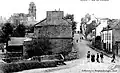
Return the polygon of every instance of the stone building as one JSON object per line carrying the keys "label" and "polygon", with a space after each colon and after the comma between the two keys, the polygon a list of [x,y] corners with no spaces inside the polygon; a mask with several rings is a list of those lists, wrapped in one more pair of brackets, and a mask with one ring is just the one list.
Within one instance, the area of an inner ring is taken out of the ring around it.
{"label": "stone building", "polygon": [[64,18],[64,12],[62,11],[47,11],[47,15],[45,19],[39,22],[35,25],[34,32],[34,36],[35,38],[39,38],[40,41],[41,39],[46,38],[50,40],[48,41],[52,44],[50,46],[52,49],[53,54],[56,53],[60,53],[67,52],[72,50],[72,43],[73,39],[72,34],[72,26],[70,22],[65,19]]}
{"label": "stone building", "polygon": [[22,13],[15,13],[12,15],[11,16],[8,20],[8,22],[9,22],[15,25],[23,24],[26,25],[32,25],[36,23],[36,7],[34,3],[35,2],[31,2],[29,5],[28,14]]}

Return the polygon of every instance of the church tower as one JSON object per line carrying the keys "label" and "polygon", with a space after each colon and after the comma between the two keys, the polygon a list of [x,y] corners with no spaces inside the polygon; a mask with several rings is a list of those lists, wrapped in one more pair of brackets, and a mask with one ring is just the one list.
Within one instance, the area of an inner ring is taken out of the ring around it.
{"label": "church tower", "polygon": [[30,16],[35,18],[36,20],[36,4],[35,6],[34,2],[31,2],[29,5],[29,14]]}

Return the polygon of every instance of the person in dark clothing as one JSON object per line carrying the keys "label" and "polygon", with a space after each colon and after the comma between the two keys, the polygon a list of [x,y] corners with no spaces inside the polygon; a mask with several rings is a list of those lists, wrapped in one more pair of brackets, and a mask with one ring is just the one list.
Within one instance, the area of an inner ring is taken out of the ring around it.
{"label": "person in dark clothing", "polygon": [[88,51],[87,56],[87,61],[90,62],[90,51]]}
{"label": "person in dark clothing", "polygon": [[97,53],[97,57],[96,60],[99,64],[100,63],[99,60],[99,53]]}
{"label": "person in dark clothing", "polygon": [[75,41],[78,43],[78,40]]}
{"label": "person in dark clothing", "polygon": [[103,63],[103,55],[102,51],[100,55],[101,59],[101,63]]}
{"label": "person in dark clothing", "polygon": [[113,54],[111,62],[115,63],[115,54]]}
{"label": "person in dark clothing", "polygon": [[91,56],[91,62],[95,62],[95,55],[93,53]]}

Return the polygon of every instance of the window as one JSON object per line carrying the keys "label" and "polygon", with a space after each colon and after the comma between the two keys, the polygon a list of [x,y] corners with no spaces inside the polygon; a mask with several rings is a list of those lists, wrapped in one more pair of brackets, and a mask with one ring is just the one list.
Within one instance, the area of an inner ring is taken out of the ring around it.
{"label": "window", "polygon": [[111,33],[109,33],[109,40],[111,40]]}
{"label": "window", "polygon": [[104,32],[103,34],[103,42],[104,40]]}
{"label": "window", "polygon": [[106,32],[105,34],[105,42],[106,40]]}

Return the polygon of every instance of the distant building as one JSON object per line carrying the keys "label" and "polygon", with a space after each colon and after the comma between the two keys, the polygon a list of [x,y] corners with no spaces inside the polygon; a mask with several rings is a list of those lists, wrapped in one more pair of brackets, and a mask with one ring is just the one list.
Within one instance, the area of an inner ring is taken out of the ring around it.
{"label": "distant building", "polygon": [[92,43],[95,44],[95,38],[98,36],[100,36],[100,34],[104,27],[106,27],[108,24],[108,20],[110,19],[106,18],[97,18],[96,28],[93,30],[92,31]]}
{"label": "distant building", "polygon": [[8,20],[8,22],[13,23],[11,24],[17,25],[22,24],[27,25],[29,25],[27,26],[32,25],[36,23],[36,7],[34,3],[35,2],[31,2],[29,5],[29,7],[28,12],[29,10],[28,14],[22,13],[15,13],[12,15],[11,16]]}
{"label": "distant building", "polygon": [[106,18],[99,18],[99,20],[100,24],[96,27],[96,36],[100,36],[100,33],[105,26],[106,28],[108,24],[108,20],[110,19]]}

